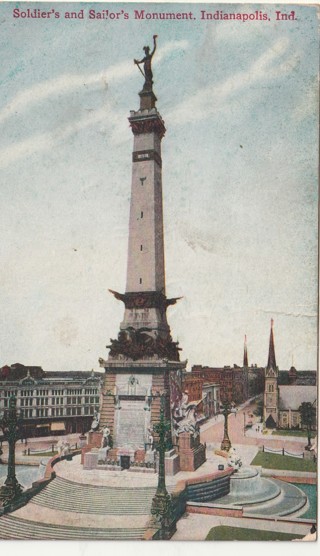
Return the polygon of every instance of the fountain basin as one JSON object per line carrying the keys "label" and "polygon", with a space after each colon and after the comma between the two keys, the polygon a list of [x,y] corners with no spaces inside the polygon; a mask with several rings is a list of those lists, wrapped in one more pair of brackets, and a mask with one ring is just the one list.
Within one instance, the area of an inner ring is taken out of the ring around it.
{"label": "fountain basin", "polygon": [[295,514],[300,515],[302,511],[306,507],[308,500],[304,492],[297,487],[289,483],[274,479],[261,477],[259,472],[256,468],[244,467],[230,477],[230,493],[209,503],[210,507],[220,509],[242,509],[243,515],[262,516],[282,516]]}

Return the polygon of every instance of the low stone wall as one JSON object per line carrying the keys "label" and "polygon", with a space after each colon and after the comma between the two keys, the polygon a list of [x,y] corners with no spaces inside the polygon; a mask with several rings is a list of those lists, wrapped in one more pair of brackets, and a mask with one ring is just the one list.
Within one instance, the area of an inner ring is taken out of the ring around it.
{"label": "low stone wall", "polygon": [[304,477],[296,476],[276,475],[276,474],[271,476],[275,479],[276,479],[284,481],[289,483],[310,484],[312,484],[316,485],[317,481],[316,477]]}
{"label": "low stone wall", "polygon": [[[262,477],[270,477],[290,483],[311,484],[317,484],[317,473],[313,472],[299,471],[293,471],[272,469],[260,468]],[[257,468],[257,466],[251,466]]]}
{"label": "low stone wall", "polygon": [[208,505],[203,504],[199,505],[187,503],[186,510],[189,513],[193,513],[209,515],[242,518],[242,509],[230,508],[215,508]]}

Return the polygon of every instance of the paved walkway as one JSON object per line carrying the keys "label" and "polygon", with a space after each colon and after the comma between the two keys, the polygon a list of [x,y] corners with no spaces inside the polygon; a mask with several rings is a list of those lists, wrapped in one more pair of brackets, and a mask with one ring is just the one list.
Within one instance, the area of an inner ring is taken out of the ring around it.
{"label": "paved walkway", "polygon": [[[64,460],[56,464],[54,468],[57,475],[62,478],[69,479],[78,483],[105,486],[114,486],[131,488],[149,486],[157,486],[158,480],[158,473],[148,473],[134,472],[126,470],[120,471],[108,471],[96,469],[90,470],[84,470],[80,462],[81,457],[76,455],[71,462]],[[166,476],[166,483],[171,490],[180,481],[216,472],[220,463],[226,464],[225,458],[215,455],[212,450],[208,450],[206,462],[194,472],[180,472],[173,476]]]}
{"label": "paved walkway", "polygon": [[179,520],[177,527],[177,531],[174,535],[171,540],[178,541],[204,540],[212,527],[220,526],[220,525],[273,531],[289,533],[293,533],[299,535],[305,535],[309,533],[310,529],[310,525],[306,524],[291,523],[287,523],[280,521],[258,520],[248,519],[244,518],[240,519],[221,516],[210,516],[201,514],[191,514]]}
{"label": "paved walkway", "polygon": [[[293,453],[301,453],[306,443],[306,438],[302,437],[295,437],[281,436],[268,434],[264,434],[251,429],[245,430],[245,425],[250,419],[248,414],[253,412],[255,405],[251,401],[248,405],[240,407],[236,413],[232,413],[228,419],[229,435],[232,445],[251,446],[265,446],[276,450],[284,448]],[[224,420],[223,416],[219,415],[204,424],[201,428],[201,441],[218,446],[223,438]]]}

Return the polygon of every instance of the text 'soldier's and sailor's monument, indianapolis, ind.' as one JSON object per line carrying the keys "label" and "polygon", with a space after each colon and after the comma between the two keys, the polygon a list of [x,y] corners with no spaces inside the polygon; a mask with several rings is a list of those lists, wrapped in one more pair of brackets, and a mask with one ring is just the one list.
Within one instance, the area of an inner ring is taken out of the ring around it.
{"label": "text 'soldier's and sailor's monument, indianapolis, ind.'", "polygon": [[[166,131],[164,123],[156,107],[157,99],[153,91],[152,57],[156,53],[156,34],[152,51],[146,46],[142,60],[134,60],[146,80],[140,93],[140,108],[130,113],[129,121],[134,137],[132,160],[132,177],[126,291],[122,293],[110,290],[116,298],[124,303],[124,316],[117,339],[110,340],[108,360],[99,360],[101,366],[105,368],[105,376],[101,399],[100,413],[89,435],[87,451],[83,458],[86,467],[111,460],[116,461],[125,469],[136,463],[150,465],[155,462],[157,435],[153,427],[159,422],[161,402],[164,409],[164,416],[171,425],[168,432],[165,465],[167,474],[174,474],[180,470],[193,471],[205,461],[205,448],[200,442],[199,427],[197,423],[197,403],[188,403],[187,395],[182,392],[182,376],[187,362],[180,361],[180,349],[171,336],[166,314],[167,307],[176,303],[177,298],[166,298],[163,223],[161,141]],[[95,446],[100,446],[99,455],[89,449]]]}

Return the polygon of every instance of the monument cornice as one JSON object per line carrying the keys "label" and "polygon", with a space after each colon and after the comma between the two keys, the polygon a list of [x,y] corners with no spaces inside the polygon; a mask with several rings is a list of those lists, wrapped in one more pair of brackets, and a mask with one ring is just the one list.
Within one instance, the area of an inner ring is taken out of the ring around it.
{"label": "monument cornice", "polygon": [[154,371],[155,372],[162,369],[176,370],[185,368],[187,364],[188,360],[182,361],[156,360],[135,360],[137,361],[129,360],[110,360],[112,359],[105,360],[99,359],[100,366],[106,369],[106,370],[115,368],[119,369],[123,369],[123,372],[130,371],[135,368],[135,372],[141,371],[141,373]]}
{"label": "monument cornice", "polygon": [[121,300],[125,305],[125,309],[150,309],[148,308],[166,309],[168,306],[173,305],[180,299],[180,297],[174,298],[167,298],[162,292],[154,291],[131,292],[127,292],[122,294],[113,290],[109,289],[116,299]]}
{"label": "monument cornice", "polygon": [[137,135],[149,133],[155,133],[162,139],[166,131],[166,129],[163,120],[157,112],[153,113],[147,112],[145,114],[141,113],[136,113],[128,118],[130,123],[131,128],[134,135]]}

